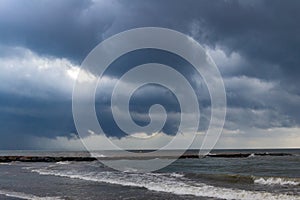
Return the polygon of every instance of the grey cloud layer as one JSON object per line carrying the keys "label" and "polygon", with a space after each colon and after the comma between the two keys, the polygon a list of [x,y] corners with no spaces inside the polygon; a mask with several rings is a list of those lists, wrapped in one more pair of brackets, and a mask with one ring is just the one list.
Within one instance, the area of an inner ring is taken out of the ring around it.
{"label": "grey cloud layer", "polygon": [[[66,58],[77,64],[81,62],[88,52],[102,40],[118,32],[132,28],[146,26],[160,26],[174,29],[191,35],[207,48],[218,65],[223,76],[227,92],[228,104],[228,115],[225,127],[231,130],[239,129],[246,130],[254,127],[264,129],[275,127],[295,127],[300,125],[300,118],[298,112],[300,104],[299,74],[300,60],[299,54],[300,50],[300,15],[298,11],[300,7],[300,1],[295,0],[285,1],[276,0],[240,1],[226,0],[208,1],[97,1],[14,1],[0,1],[0,55],[2,60],[0,68],[4,70],[7,64],[3,59],[14,60],[24,57],[23,51],[16,52],[13,48],[19,46],[36,53],[35,60],[39,56],[49,59]],[[68,135],[75,130],[72,122],[69,86],[66,87],[67,76],[53,76],[53,71],[45,72],[44,76],[34,72],[34,67],[24,66],[25,70],[21,67],[15,72],[6,70],[5,78],[1,78],[0,95],[2,100],[0,105],[1,109],[2,133],[10,132],[21,135],[22,130],[28,134],[47,136]],[[30,118],[30,122],[19,112],[33,113],[42,108],[46,111],[35,118]],[[142,105],[150,103],[146,94],[138,102],[136,109],[143,113],[147,112]],[[199,92],[204,111],[209,108],[207,97]],[[15,75],[15,73],[26,73],[37,76],[28,80]],[[119,72],[113,70],[107,75],[113,79]],[[115,127],[106,121],[108,129],[116,131]],[[55,129],[50,128],[57,121],[61,122]],[[170,125],[171,132],[164,130],[171,135],[175,128]],[[204,120],[209,118],[209,113],[205,112]],[[176,106],[170,104],[170,110],[174,110]],[[54,110],[61,110],[56,114],[51,114]],[[21,101],[25,96],[31,100]],[[147,122],[136,119],[140,124]],[[6,82],[16,78],[16,82]],[[101,106],[105,108],[106,104],[102,102]],[[37,123],[45,125],[35,127]],[[129,59],[128,64],[135,63]]]}

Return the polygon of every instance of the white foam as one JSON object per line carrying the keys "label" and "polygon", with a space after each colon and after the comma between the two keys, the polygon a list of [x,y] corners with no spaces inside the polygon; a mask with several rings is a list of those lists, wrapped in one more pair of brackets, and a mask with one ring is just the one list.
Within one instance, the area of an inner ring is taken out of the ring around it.
{"label": "white foam", "polygon": [[97,158],[103,158],[108,157],[106,155],[94,152],[90,154],[92,155],[90,156]]}
{"label": "white foam", "polygon": [[0,163],[0,165],[11,165],[11,163]]}
{"label": "white foam", "polygon": [[185,176],[183,174],[175,173],[171,173],[170,176],[180,178]]}
{"label": "white foam", "polygon": [[116,184],[126,186],[142,187],[151,190],[161,192],[166,192],[175,194],[180,195],[192,195],[196,196],[218,198],[231,200],[235,199],[244,200],[256,199],[273,200],[288,200],[292,199],[296,200],[300,200],[300,196],[295,196],[283,194],[276,194],[260,191],[251,191],[218,187],[213,186],[202,183],[193,184],[188,182],[184,182],[179,180],[175,177],[169,176],[156,176],[149,173],[145,174],[113,172],[87,173],[83,172],[69,171],[64,172],[60,171],[41,169],[31,170],[38,173],[42,175],[50,175],[87,180],[85,181],[103,182],[111,184]]}
{"label": "white foam", "polygon": [[300,180],[298,180],[290,178],[291,179],[285,178],[279,178],[271,177],[269,178],[256,178],[254,181],[254,183],[258,184],[267,185],[291,185],[296,186],[300,185]]}
{"label": "white foam", "polygon": [[129,172],[137,172],[137,169],[131,168],[126,168],[124,172],[128,173]]}
{"label": "white foam", "polygon": [[56,164],[63,165],[67,165],[72,163],[69,161],[58,161],[60,162],[56,162]]}
{"label": "white foam", "polygon": [[4,190],[0,190],[0,195],[4,195],[8,197],[12,197],[17,198],[29,200],[61,200],[61,198],[57,197],[41,197],[30,194],[29,194],[18,192]]}
{"label": "white foam", "polygon": [[22,169],[27,170],[33,169],[33,167],[22,167]]}
{"label": "white foam", "polygon": [[252,153],[247,157],[250,158],[255,157],[255,155],[256,154]]}

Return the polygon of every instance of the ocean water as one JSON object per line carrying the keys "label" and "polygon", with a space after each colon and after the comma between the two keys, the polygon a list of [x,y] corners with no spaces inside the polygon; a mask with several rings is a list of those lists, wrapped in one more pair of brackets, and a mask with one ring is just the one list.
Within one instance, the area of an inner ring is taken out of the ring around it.
{"label": "ocean water", "polygon": [[[287,199],[296,200],[300,199],[300,150],[296,149],[292,150],[218,150],[211,153],[239,153],[276,152],[291,153],[291,156],[257,156],[254,154],[245,158],[227,158],[207,157],[199,159],[182,159],[178,160],[166,168],[150,173],[137,173],[133,171],[121,172],[113,170],[105,166],[98,161],[88,162],[68,162],[46,163],[23,163],[19,162],[7,163],[0,163],[0,199],[64,199],[68,200],[75,199],[88,199],[92,200],[105,199],[222,199],[263,199],[282,200]],[[6,155],[77,156],[88,156],[87,152],[31,152],[1,151],[0,155]],[[103,154],[102,156],[114,156],[110,151],[107,155]],[[190,151],[190,155],[196,152]]]}

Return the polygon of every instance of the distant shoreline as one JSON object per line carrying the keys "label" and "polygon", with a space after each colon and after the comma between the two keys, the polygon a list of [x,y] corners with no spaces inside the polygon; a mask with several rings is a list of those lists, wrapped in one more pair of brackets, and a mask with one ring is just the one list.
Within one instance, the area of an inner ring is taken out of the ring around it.
{"label": "distant shoreline", "polygon": [[[53,156],[0,156],[0,163],[17,162],[63,162],[67,161],[78,162],[87,162],[99,160],[110,160],[131,159],[131,160],[138,159],[140,160],[145,159],[154,159],[158,158],[163,159],[173,159],[177,157],[171,156],[144,156],[128,157],[124,156],[102,157],[87,157],[65,156],[57,156],[59,157]],[[255,156],[293,156],[293,154],[289,153],[229,153],[223,154],[225,153],[221,153],[219,154],[208,154],[201,157],[206,157],[227,158],[243,158]],[[178,158],[180,159],[194,159],[199,158],[199,155],[194,154],[192,155],[183,155]]]}

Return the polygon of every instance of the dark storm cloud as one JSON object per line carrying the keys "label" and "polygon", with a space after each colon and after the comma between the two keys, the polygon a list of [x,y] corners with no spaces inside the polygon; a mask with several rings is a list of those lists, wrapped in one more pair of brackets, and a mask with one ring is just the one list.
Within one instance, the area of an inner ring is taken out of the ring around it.
{"label": "dark storm cloud", "polygon": [[[140,88],[134,92],[130,99],[130,103],[129,108],[132,119],[140,126],[145,126],[150,123],[149,110],[152,105],[159,104],[163,106],[167,113],[167,119],[165,124],[160,132],[171,135],[173,135],[177,133],[180,122],[180,107],[175,95],[168,89],[158,85],[149,84]],[[161,63],[172,66],[188,78],[189,80],[191,75],[195,73],[195,70],[185,61],[181,60],[174,55],[155,50],[150,50],[148,49],[146,54],[144,50],[133,52],[127,55],[121,57],[114,62],[104,74],[105,77],[109,79],[119,79],[125,73],[136,66],[146,63]],[[107,135],[120,138],[128,135],[122,131],[117,125],[112,115],[111,102],[111,96],[116,82],[112,81],[107,88],[107,84],[101,85],[101,81],[97,89],[96,100],[96,106],[95,106],[99,122],[104,131]],[[198,86],[199,82],[202,79],[199,75],[195,77],[198,81],[191,81],[190,83],[197,93],[199,93],[199,103],[200,109],[210,106],[210,101],[208,91],[206,87],[202,85]],[[205,130],[207,129],[210,116],[210,111],[201,114],[199,130]]]}
{"label": "dark storm cloud", "polygon": [[22,45],[41,53],[62,57],[66,56],[74,60],[81,61],[91,49],[97,45],[103,38],[103,34],[107,36],[131,28],[143,26],[161,26],[175,29],[190,34],[204,44],[212,46],[221,45],[228,53],[236,51],[248,58],[250,63],[260,67],[254,67],[250,64],[245,74],[262,78],[269,78],[275,76],[280,76],[282,72],[297,77],[294,72],[298,72],[300,44],[300,29],[298,25],[300,18],[298,10],[300,2],[296,0],[283,2],[278,0],[255,1],[248,3],[241,1],[225,1],[221,0],[215,1],[187,1],[183,2],[165,1],[124,1],[105,3],[101,1],[67,1],[58,2],[50,1],[4,1],[0,9],[0,42],[15,45]]}
{"label": "dark storm cloud", "polygon": [[[300,1],[253,1],[249,2],[241,1],[223,1],[186,1],[182,3],[174,3],[174,1],[136,1],[130,5],[125,1],[121,1],[127,12],[119,13],[121,17],[117,17],[112,27],[107,31],[107,35],[128,29],[143,26],[161,26],[175,29],[191,35],[201,43],[207,45],[211,48],[221,48],[229,56],[236,51],[245,61],[239,64],[232,73],[226,73],[225,67],[222,72],[228,80],[225,84],[228,97],[228,106],[234,108],[240,108],[239,111],[228,109],[228,124],[232,119],[239,126],[245,125],[263,128],[272,127],[291,126],[300,125],[300,118],[297,112],[300,106],[298,102],[300,91],[299,86],[300,46],[300,28],[299,24],[300,16],[298,9],[300,5]],[[236,116],[250,115],[249,109],[254,111],[251,118],[253,123],[239,123],[243,119]],[[263,112],[266,117],[262,118],[256,115]],[[242,77],[238,81],[234,81],[234,77]]]}
{"label": "dark storm cloud", "polygon": [[[287,73],[298,65],[299,61],[298,57],[300,38],[300,30],[298,23],[300,18],[298,10],[300,2],[295,0],[284,2],[276,0],[255,1],[248,3],[241,1],[187,1],[183,2],[165,1],[124,1],[107,3],[100,1],[62,1],[58,2],[50,1],[20,1],[4,1],[0,7],[0,33],[1,43],[7,43],[15,45],[23,45],[39,52],[61,57],[66,56],[78,60],[82,59],[90,50],[102,40],[103,34],[109,35],[130,28],[144,26],[160,26],[167,27],[191,34],[203,43],[213,46],[222,45],[228,52],[237,51],[252,59],[271,62],[275,65],[284,65]],[[257,69],[256,76],[263,70],[266,77],[271,69]]]}
{"label": "dark storm cloud", "polygon": [[1,138],[11,135],[27,135],[28,137],[33,136],[51,137],[52,138],[59,136],[67,136],[75,132],[75,128],[73,124],[71,109],[71,101],[66,101],[51,99],[45,100],[45,99],[25,97],[23,96],[0,92],[0,106],[1,114],[0,116]]}
{"label": "dark storm cloud", "polygon": [[[205,85],[199,85],[199,81],[203,80],[190,63],[174,54],[160,50],[148,49],[144,49],[131,52],[120,57],[113,62],[105,72],[104,76],[119,80],[125,73],[137,66],[147,63],[160,63],[169,66],[171,66],[185,76],[187,80],[190,80],[190,84],[198,94],[199,98],[199,103],[200,109],[210,106],[210,102],[208,90]],[[141,126],[144,126],[150,123],[150,118],[148,115],[150,107],[155,104],[160,104],[167,110],[168,117],[165,125],[161,131],[167,134],[173,135],[176,134],[180,123],[180,108],[178,100],[176,98],[176,94],[174,94],[168,89],[158,85],[150,84],[140,88],[131,96],[130,107],[130,111],[134,121]],[[119,137],[126,135],[117,126],[113,119],[111,108],[110,100],[113,90],[114,84],[111,85],[110,89],[106,88],[102,88],[100,83],[100,86],[97,91],[98,95],[96,108],[99,113],[101,113],[102,118],[98,118],[106,134]],[[205,115],[201,115],[199,130],[206,130],[207,126],[207,119],[210,118],[210,111]],[[196,78],[196,81],[190,78],[193,74]]]}
{"label": "dark storm cloud", "polygon": [[[160,88],[149,85],[136,91],[133,95],[131,99],[129,108],[132,119],[140,126],[145,126],[150,123],[150,118],[148,114],[150,107],[155,104],[159,104],[164,107],[168,115],[167,120],[164,126],[161,131],[167,134],[173,135],[173,134],[177,133],[178,126],[180,121],[180,114],[179,105],[174,96],[171,92],[164,88]],[[117,125],[114,120],[112,113],[110,104],[106,104],[100,101],[96,102],[96,108],[98,116],[99,121],[103,130],[106,134],[110,136],[121,137],[128,135],[122,131]],[[151,92],[151,97],[146,93]],[[151,132],[147,134],[152,134]]]}
{"label": "dark storm cloud", "polygon": [[[300,102],[299,76],[300,72],[300,37],[299,14],[300,1],[296,0],[285,1],[277,0],[239,1],[228,0],[202,1],[191,0],[183,1],[161,1],[157,0],[145,1],[67,1],[1,1],[0,6],[0,54],[7,57],[12,53],[2,46],[20,46],[30,49],[39,55],[53,57],[65,57],[79,64],[90,50],[104,39],[116,33],[132,28],[147,26],[159,26],[174,29],[190,35],[201,43],[212,49],[219,48],[226,53],[228,57],[236,53],[241,57],[242,62],[230,63],[226,66],[222,62],[218,63],[225,82],[228,101],[228,115],[226,125],[227,129],[239,129],[255,127],[265,129],[272,127],[291,127],[300,125],[300,118],[298,113]],[[18,135],[22,130],[29,134],[49,137],[63,135],[68,135],[74,131],[71,113],[71,102],[62,100],[56,101],[51,98],[40,100],[35,98],[17,103],[23,96],[15,96],[10,93],[1,93],[0,97],[7,99],[1,102],[1,120],[3,124],[1,133],[10,132]],[[185,63],[159,55],[137,53],[139,57],[127,57],[120,61],[119,66],[107,72],[108,77],[114,78],[119,76],[131,67],[150,60],[159,61],[179,69],[189,77],[193,73]],[[145,91],[141,96],[137,95],[132,105],[133,113],[146,114],[151,103],[158,103],[150,97]],[[108,112],[107,117],[102,119],[107,131],[112,135],[118,137],[122,136],[111,118],[108,101],[100,101],[98,112]],[[169,111],[178,111],[176,101],[169,99],[167,94],[161,95],[157,89],[158,94],[162,97],[160,102],[167,105]],[[207,93],[200,90],[199,95],[201,108],[205,110],[210,107]],[[176,119],[171,119],[166,126],[164,132],[171,134],[176,132]],[[146,124],[148,121],[133,115],[137,123]],[[209,112],[204,111],[205,115],[202,121],[206,125],[209,118]],[[47,91],[52,97],[56,96],[55,89]],[[27,85],[34,90],[36,84]],[[108,96],[101,96],[102,100],[108,100]],[[28,117],[22,115],[23,111],[28,113]],[[194,82],[199,82],[200,77],[196,77]],[[38,116],[31,114],[40,111]],[[109,95],[109,91],[104,91],[105,95]],[[26,82],[19,82],[26,87]]]}
{"label": "dark storm cloud", "polygon": [[[279,65],[282,71],[289,73],[289,71],[297,70],[299,63],[299,58],[298,53],[300,49],[300,30],[299,25],[300,15],[298,11],[300,6],[300,2],[295,0],[283,2],[279,0],[252,1],[247,3],[243,1],[227,1],[220,0],[216,1],[187,1],[180,3],[176,3],[173,1],[136,1],[129,6],[126,6],[128,2],[122,1],[123,5],[131,12],[124,14],[125,18],[115,18],[119,23],[114,23],[115,32],[124,29],[125,24],[130,27],[139,26],[155,26],[159,25],[175,29],[190,34],[202,43],[213,47],[219,45],[223,47],[228,53],[236,51],[248,58],[250,62],[260,67],[249,66],[254,70],[249,69],[247,74],[265,78],[272,77],[272,74],[276,73],[276,67]],[[123,24],[122,27],[117,25]],[[268,63],[273,65],[267,65]]]}
{"label": "dark storm cloud", "polygon": [[102,40],[102,33],[110,26],[113,21],[113,15],[115,7],[113,1],[105,2],[100,2],[96,4],[91,1],[70,0],[62,1],[27,1],[14,0],[10,1],[1,1],[0,10],[0,44],[19,46],[24,46],[33,50],[41,54],[52,55],[58,57],[67,57],[78,62],[80,62],[97,43]]}

